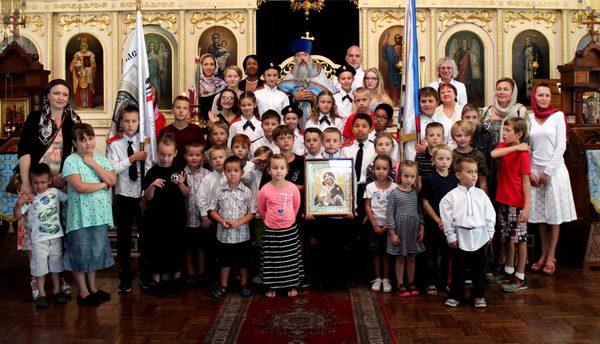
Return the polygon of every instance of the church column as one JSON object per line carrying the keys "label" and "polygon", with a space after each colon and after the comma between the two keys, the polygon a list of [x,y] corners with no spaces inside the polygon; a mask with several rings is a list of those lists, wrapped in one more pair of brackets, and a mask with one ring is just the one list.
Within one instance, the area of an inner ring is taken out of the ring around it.
{"label": "church column", "polygon": [[561,12],[561,20],[562,25],[561,29],[562,39],[562,55],[561,62],[566,63],[570,62],[569,58],[570,58],[568,43],[568,35],[569,35],[568,31],[569,27],[568,22],[568,11],[563,9]]}
{"label": "church column", "polygon": [[438,58],[437,55],[437,47],[436,45],[438,33],[437,30],[437,22],[435,18],[437,14],[435,9],[431,8],[430,10],[430,35],[429,39],[430,45],[430,65],[431,67],[430,82],[437,79],[437,72],[436,67]]}
{"label": "church column", "polygon": [[55,78],[52,72],[53,68],[53,42],[55,33],[54,32],[53,12],[47,12],[46,15],[46,20],[48,28],[47,33],[47,44],[46,59],[46,63],[44,68],[51,71],[50,78],[51,79]]}
{"label": "church column", "polygon": [[359,19],[359,31],[360,35],[359,40],[359,45],[361,48],[363,55],[363,68],[367,68],[371,66],[369,58],[371,54],[370,55],[367,48],[368,46],[368,22],[367,24],[368,16],[368,8],[360,8]]}
{"label": "church column", "polygon": [[[247,30],[248,34],[247,45],[247,50],[246,48],[247,55],[252,54],[256,54],[257,49],[256,44],[256,9],[248,9],[247,11],[248,21],[248,25]],[[238,62],[242,58],[244,57],[238,56]],[[239,62],[238,65],[242,65]]]}
{"label": "church column", "polygon": [[[177,96],[184,91],[187,95],[186,79],[185,81],[186,61],[186,45],[187,41],[185,28],[186,24],[185,10],[179,10],[179,20],[178,37],[179,35],[178,46],[179,51],[178,54],[179,59],[178,66],[179,64],[178,77],[178,91],[176,91]],[[193,41],[191,45],[194,45]]]}

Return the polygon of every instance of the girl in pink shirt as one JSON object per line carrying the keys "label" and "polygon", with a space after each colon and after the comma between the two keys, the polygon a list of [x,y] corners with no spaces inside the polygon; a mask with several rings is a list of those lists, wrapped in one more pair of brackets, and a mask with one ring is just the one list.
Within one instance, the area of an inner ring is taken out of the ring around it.
{"label": "girl in pink shirt", "polygon": [[301,248],[296,220],[300,205],[300,193],[296,185],[284,179],[288,171],[287,160],[283,155],[277,154],[270,157],[268,171],[273,179],[261,188],[258,195],[258,211],[264,223],[262,261],[261,268],[263,279],[263,284],[269,288],[266,294],[267,298],[274,298],[278,289],[286,290],[289,297],[297,297],[297,289],[304,276]]}

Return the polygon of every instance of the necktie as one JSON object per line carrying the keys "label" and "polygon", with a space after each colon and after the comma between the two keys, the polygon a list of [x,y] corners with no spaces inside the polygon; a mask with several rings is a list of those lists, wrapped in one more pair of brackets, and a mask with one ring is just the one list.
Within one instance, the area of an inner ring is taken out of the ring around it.
{"label": "necktie", "polygon": [[327,116],[325,114],[319,121],[321,125],[324,121],[325,122],[329,125],[331,125],[331,123]]}
{"label": "necktie", "polygon": [[355,162],[355,166],[356,178],[357,182],[359,182],[360,181],[362,165],[363,155],[363,148],[364,144],[363,143],[359,143],[359,149],[357,152]]}
{"label": "necktie", "polygon": [[255,131],[255,127],[249,119],[243,126],[243,130],[245,130],[249,127],[253,130],[251,131]]}
{"label": "necktie", "polygon": [[343,102],[345,99],[348,99],[349,102],[353,102],[353,100],[347,93],[342,99]]}
{"label": "necktie", "polygon": [[[137,165],[137,161],[134,161],[130,166],[128,172],[130,179],[135,182],[138,178]],[[134,154],[134,151],[132,146],[133,142],[134,141],[128,141],[127,153],[129,157]]]}

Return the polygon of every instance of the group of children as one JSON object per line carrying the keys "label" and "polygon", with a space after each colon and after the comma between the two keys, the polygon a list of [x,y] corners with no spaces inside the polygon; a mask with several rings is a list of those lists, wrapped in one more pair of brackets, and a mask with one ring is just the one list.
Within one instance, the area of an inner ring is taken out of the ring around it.
{"label": "group of children", "polygon": [[[353,113],[339,114],[337,96],[325,91],[317,95],[312,113],[305,118],[300,109],[293,105],[261,111],[261,102],[253,92],[220,94],[220,108],[239,109],[240,114],[231,121],[229,114],[210,125],[207,136],[195,125],[188,122],[191,104],[186,96],[177,96],[173,103],[174,122],[159,133],[156,164],[152,166],[137,138],[139,115],[136,106],[125,106],[120,117],[121,137],[108,143],[107,154],[109,165],[96,173],[102,181],[90,189],[69,183],[78,193],[94,192],[115,185],[115,214],[118,236],[119,294],[132,291],[131,252],[131,233],[135,222],[139,233],[141,257],[138,264],[143,285],[159,298],[170,292],[178,293],[187,282],[194,286],[213,281],[212,296],[219,298],[229,291],[233,271],[239,272],[240,296],[253,295],[253,282],[262,285],[266,296],[272,298],[280,291],[291,297],[296,296],[299,288],[309,283],[318,288],[341,287],[351,278],[373,272],[375,277],[371,284],[373,291],[391,292],[393,288],[390,278],[390,261],[394,258],[396,286],[400,298],[419,295],[415,277],[417,255],[426,251],[425,288],[430,296],[449,289],[446,305],[455,306],[463,300],[465,280],[473,281],[472,296],[476,307],[485,307],[486,270],[486,248],[494,236],[496,214],[488,193],[486,178],[496,178],[502,238],[516,245],[508,245],[507,268],[516,267],[515,277],[501,287],[508,292],[527,288],[524,272],[526,258],[526,224],[529,212],[528,145],[521,142],[527,133],[527,127],[520,118],[506,120],[503,131],[504,142],[493,149],[474,147],[486,133],[478,126],[479,114],[476,107],[465,107],[463,118],[450,127],[451,138],[445,137],[446,127],[430,120],[439,98],[435,90],[425,87],[420,93],[424,142],[417,144],[415,161],[399,159],[397,139],[385,131],[393,117],[393,108],[385,103],[376,105],[372,114],[369,90],[363,87],[352,91],[351,66],[337,73],[345,96],[341,101],[350,101]],[[339,217],[315,217],[304,213],[305,159],[351,159],[354,170],[354,211]],[[488,176],[488,156],[499,160],[499,176]],[[368,250],[372,260],[372,268],[362,269]],[[90,207],[110,207],[111,199],[105,199]],[[116,183],[107,183],[105,174],[114,170]],[[46,189],[36,188],[37,197],[45,195]],[[264,78],[270,88],[277,78]],[[20,198],[20,204],[31,204],[32,199]],[[64,200],[65,196],[57,191],[56,200]],[[83,146],[91,135],[81,136]],[[452,276],[447,278],[450,259]],[[456,148],[452,149],[446,144],[451,140]],[[264,74],[277,70],[272,65]],[[32,178],[40,175],[32,168]],[[299,128],[306,119],[305,131]]]}

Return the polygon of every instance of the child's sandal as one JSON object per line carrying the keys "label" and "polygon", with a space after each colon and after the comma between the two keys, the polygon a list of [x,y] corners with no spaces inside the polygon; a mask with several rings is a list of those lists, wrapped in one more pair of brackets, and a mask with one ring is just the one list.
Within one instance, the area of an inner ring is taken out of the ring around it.
{"label": "child's sandal", "polygon": [[[546,263],[543,268],[543,273],[547,275],[553,275],[556,269],[556,259],[554,258],[548,258],[546,261]],[[551,261],[552,265],[547,264]]]}
{"label": "child's sandal", "polygon": [[295,289],[290,289],[287,294],[288,297],[296,297],[298,294],[297,290]]}
{"label": "child's sandal", "polygon": [[431,296],[437,296],[438,294],[438,289],[433,285],[431,285],[427,287],[427,294]]}
{"label": "child's sandal", "polygon": [[408,290],[410,294],[410,296],[416,296],[420,295],[419,291],[416,288],[414,284],[410,284]]}
{"label": "child's sandal", "polygon": [[410,297],[411,294],[410,293],[406,288],[404,285],[400,285],[398,289],[397,294],[400,296],[398,297],[405,298]]}
{"label": "child's sandal", "polygon": [[272,299],[275,298],[276,294],[275,290],[270,290],[266,292],[265,297]]}

